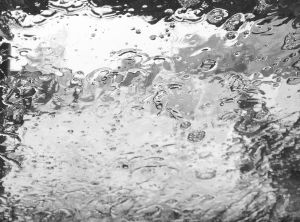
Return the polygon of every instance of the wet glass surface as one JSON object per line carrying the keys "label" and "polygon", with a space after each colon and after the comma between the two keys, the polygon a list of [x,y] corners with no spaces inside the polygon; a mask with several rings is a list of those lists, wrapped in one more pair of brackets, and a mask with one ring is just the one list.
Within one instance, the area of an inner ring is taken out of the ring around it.
{"label": "wet glass surface", "polygon": [[0,3],[0,72],[1,76],[0,181],[0,221],[40,222],[87,222],[164,221],[196,222],[277,221],[296,222],[300,220],[300,37],[300,2],[287,0],[273,1],[213,1],[197,3],[197,1],[108,1],[88,0],[12,1],[6,0]]}

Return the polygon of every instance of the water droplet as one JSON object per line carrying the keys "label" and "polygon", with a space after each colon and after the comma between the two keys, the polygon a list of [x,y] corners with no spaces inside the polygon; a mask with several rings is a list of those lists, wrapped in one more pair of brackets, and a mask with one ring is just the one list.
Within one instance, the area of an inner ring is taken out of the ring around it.
{"label": "water droplet", "polygon": [[283,63],[287,63],[289,60],[290,62],[290,58],[288,57],[284,58],[282,61]]}
{"label": "water droplet", "polygon": [[242,135],[252,135],[258,132],[261,128],[261,124],[258,123],[253,120],[245,119],[243,119],[239,121],[234,125],[234,129],[239,133]]}
{"label": "water droplet", "polygon": [[174,12],[175,11],[171,9],[167,9],[163,12],[168,15],[172,15]]}
{"label": "water droplet", "polygon": [[299,70],[300,70],[300,60],[296,61],[292,66],[293,67]]}
{"label": "water droplet", "polygon": [[113,7],[107,6],[104,6],[100,7],[93,7],[91,10],[91,11],[95,16],[102,17],[112,17],[116,15],[115,11],[111,8]]}
{"label": "water droplet", "polygon": [[238,36],[237,32],[232,31],[228,31],[230,32],[227,32],[225,37],[229,40],[233,40],[234,39]]}
{"label": "water droplet", "polygon": [[202,19],[202,14],[201,10],[197,9],[193,10],[189,8],[190,9],[183,8],[179,8],[174,12],[173,17],[176,21],[181,21],[181,22],[185,21],[192,22],[197,22]]}
{"label": "water droplet", "polygon": [[206,169],[208,170],[199,171],[201,170],[196,170],[195,173],[196,178],[202,180],[208,180],[214,178],[216,175],[216,170],[212,169]]}
{"label": "water droplet", "polygon": [[206,72],[212,71],[212,70],[216,68],[217,62],[215,60],[211,59],[205,59],[201,64],[199,68],[198,66],[199,71]]}
{"label": "water droplet", "polygon": [[284,70],[282,68],[279,68],[275,70],[274,72],[275,74],[279,74]]}
{"label": "water droplet", "polygon": [[43,10],[41,13],[42,16],[46,17],[50,17],[56,14],[57,13],[56,10]]}
{"label": "water droplet", "polygon": [[224,19],[228,17],[228,13],[227,10],[221,8],[217,8],[212,10],[207,14],[207,21],[211,24],[217,25],[221,23]]}
{"label": "water droplet", "polygon": [[195,142],[199,142],[203,140],[206,134],[205,131],[200,130],[196,130],[194,131],[193,131],[189,133],[187,138],[188,140],[189,141],[195,143]]}
{"label": "water droplet", "polygon": [[208,151],[204,151],[198,154],[199,159],[204,159],[209,157],[213,154],[212,153]]}
{"label": "water droplet", "polygon": [[284,42],[282,46],[282,49],[285,50],[291,50],[300,48],[300,33],[293,32],[295,33],[290,33],[285,37]]}
{"label": "water droplet", "polygon": [[188,121],[183,121],[180,125],[181,130],[182,129],[186,129],[190,127],[191,125],[192,124]]}
{"label": "water droplet", "polygon": [[250,171],[254,168],[254,165],[252,161],[247,159],[248,160],[244,160],[240,165],[240,169],[241,173],[246,173]]}
{"label": "water droplet", "polygon": [[170,28],[175,28],[175,23],[173,22],[172,21],[169,25]]}
{"label": "water droplet", "polygon": [[290,85],[296,85],[300,83],[300,77],[295,77],[297,76],[293,77],[289,77],[287,80],[287,84]]}
{"label": "water droplet", "polygon": [[227,20],[224,24],[224,26],[223,26],[226,31],[237,31],[241,25],[242,25],[245,20],[245,18],[244,14],[240,13],[238,13],[234,15]]}
{"label": "water droplet", "polygon": [[117,147],[110,147],[109,150],[112,151],[116,151]]}
{"label": "water droplet", "polygon": [[133,12],[136,10],[134,8],[130,8],[128,9],[127,10],[127,11],[132,13]]}
{"label": "water droplet", "polygon": [[242,54],[241,53],[240,51],[236,51],[235,53],[234,51],[234,56],[238,57]]}
{"label": "water droplet", "polygon": [[273,68],[270,66],[266,66],[261,69],[264,71],[269,71]]}
{"label": "water droplet", "polygon": [[151,35],[150,38],[151,40],[155,40],[156,39],[156,35]]}
{"label": "water droplet", "polygon": [[296,52],[294,52],[289,55],[290,58],[294,58],[294,57],[298,56],[298,53]]}
{"label": "water droplet", "polygon": [[72,130],[68,130],[67,132],[71,134],[75,131]]}

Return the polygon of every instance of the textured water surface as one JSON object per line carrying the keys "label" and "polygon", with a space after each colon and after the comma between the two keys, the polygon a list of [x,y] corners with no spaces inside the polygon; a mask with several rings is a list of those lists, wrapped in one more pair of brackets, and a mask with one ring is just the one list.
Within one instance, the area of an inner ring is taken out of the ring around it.
{"label": "textured water surface", "polygon": [[276,4],[261,1],[254,9],[244,6],[233,8],[219,1],[197,4],[190,8],[183,8],[179,3],[164,1],[124,2],[64,0],[52,0],[29,5],[19,1],[20,7],[11,6],[3,9],[0,19],[2,92],[0,140],[0,221],[39,222],[153,221],[157,222],[174,221],[182,222],[239,221],[300,221],[300,93],[300,57],[299,3],[280,1]]}

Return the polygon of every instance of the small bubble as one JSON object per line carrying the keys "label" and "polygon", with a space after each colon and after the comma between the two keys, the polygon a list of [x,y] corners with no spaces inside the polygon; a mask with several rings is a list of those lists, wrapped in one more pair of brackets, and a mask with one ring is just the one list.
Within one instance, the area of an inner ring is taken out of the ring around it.
{"label": "small bubble", "polygon": [[141,34],[141,30],[140,29],[136,29],[136,34]]}

